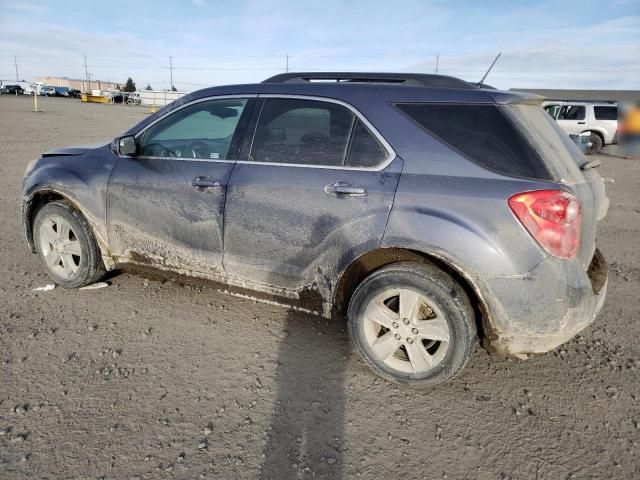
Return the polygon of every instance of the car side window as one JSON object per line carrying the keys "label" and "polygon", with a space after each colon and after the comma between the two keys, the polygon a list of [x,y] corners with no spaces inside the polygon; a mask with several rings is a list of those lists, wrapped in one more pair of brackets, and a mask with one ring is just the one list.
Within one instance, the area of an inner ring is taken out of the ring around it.
{"label": "car side window", "polygon": [[248,99],[219,99],[194,103],[171,114],[148,129],[143,136],[139,152],[143,156],[174,158],[223,160],[229,158],[231,144],[248,101]]}
{"label": "car side window", "polygon": [[321,166],[375,167],[385,160],[388,153],[381,143],[352,111],[345,107],[336,103],[313,100],[286,98],[270,98],[265,100],[257,125],[249,157],[250,161],[261,162]]}
{"label": "car side window", "polygon": [[586,111],[585,106],[581,105],[566,105],[562,107],[558,116],[558,120],[584,120]]}
{"label": "car side window", "polygon": [[328,166],[343,166],[349,139],[355,116],[349,109],[334,103],[312,100],[285,98],[270,98],[265,100],[256,129],[250,155],[250,161]]}
{"label": "car side window", "polygon": [[558,105],[552,104],[554,105],[548,105],[544,107],[545,110],[551,117],[555,119],[559,109],[560,109],[560,106]]}
{"label": "car side window", "polygon": [[594,106],[594,112],[596,120],[617,120],[618,116],[617,107],[615,106]]}
{"label": "car side window", "polygon": [[372,168],[382,163],[387,158],[388,153],[381,143],[361,121],[357,120],[354,126],[351,141],[348,150],[346,165],[352,167],[363,167]]}

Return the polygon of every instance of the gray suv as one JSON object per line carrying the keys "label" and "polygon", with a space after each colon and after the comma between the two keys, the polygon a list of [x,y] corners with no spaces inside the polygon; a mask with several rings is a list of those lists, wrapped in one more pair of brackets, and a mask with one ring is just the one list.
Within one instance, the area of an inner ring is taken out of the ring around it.
{"label": "gray suv", "polygon": [[208,88],[182,97],[106,145],[53,149],[29,165],[23,184],[22,215],[25,239],[55,282],[71,289],[96,282],[110,269],[150,269],[170,276],[179,274],[224,283],[232,291],[330,317],[347,319],[351,339],[363,361],[382,377],[399,383],[425,385],[449,380],[462,370],[479,339],[488,351],[522,358],[558,347],[593,321],[604,301],[607,282],[606,262],[596,247],[597,223],[607,212],[608,202],[596,162],[587,162],[577,147],[541,108],[542,97],[481,88],[456,78],[435,75],[352,73],[293,73],[275,76],[262,83]]}

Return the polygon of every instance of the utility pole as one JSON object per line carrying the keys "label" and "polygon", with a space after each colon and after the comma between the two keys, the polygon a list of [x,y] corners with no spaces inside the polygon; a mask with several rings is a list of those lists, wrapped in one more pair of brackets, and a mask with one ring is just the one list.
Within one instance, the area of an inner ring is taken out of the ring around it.
{"label": "utility pole", "polygon": [[285,70],[287,74],[289,71],[289,56],[287,52],[286,54],[286,65]]}
{"label": "utility pole", "polygon": [[437,53],[436,58],[435,72],[436,74],[438,73],[439,65],[439,53],[438,55]]}
{"label": "utility pole", "polygon": [[173,72],[172,61],[172,56],[169,56],[169,61],[170,67],[169,65],[170,71],[170,90],[173,90],[173,75],[172,70]]}
{"label": "utility pole", "polygon": [[17,83],[19,81],[18,72],[18,68],[17,59],[15,55],[14,57],[14,61],[15,69],[16,79]]}
{"label": "utility pole", "polygon": [[85,78],[87,82],[86,87],[86,93],[89,93],[90,91],[90,81],[87,66],[87,56],[83,54],[84,62]]}

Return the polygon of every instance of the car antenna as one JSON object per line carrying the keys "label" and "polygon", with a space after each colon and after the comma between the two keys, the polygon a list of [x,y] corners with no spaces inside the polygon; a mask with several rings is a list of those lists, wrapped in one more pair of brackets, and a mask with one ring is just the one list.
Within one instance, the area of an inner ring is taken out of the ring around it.
{"label": "car antenna", "polygon": [[496,63],[502,52],[499,52],[482,78],[477,85],[481,87],[483,85],[486,78]]}

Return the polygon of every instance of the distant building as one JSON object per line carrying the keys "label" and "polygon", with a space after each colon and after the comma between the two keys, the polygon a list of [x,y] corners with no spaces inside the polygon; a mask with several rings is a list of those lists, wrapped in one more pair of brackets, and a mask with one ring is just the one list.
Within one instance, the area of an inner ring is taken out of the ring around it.
{"label": "distant building", "polygon": [[75,89],[84,92],[92,90],[115,90],[123,85],[118,83],[99,80],[91,80],[88,82],[83,79],[76,79],[65,77],[55,77],[50,76],[46,77],[42,77],[34,79],[34,83],[42,83],[48,86],[61,87],[67,87],[70,89]]}
{"label": "distant building", "polygon": [[631,102],[636,102],[640,100],[640,90],[581,90],[559,89],[541,89],[519,88],[511,88],[512,91],[526,92],[541,95],[550,99],[559,100],[579,100],[602,101]]}

